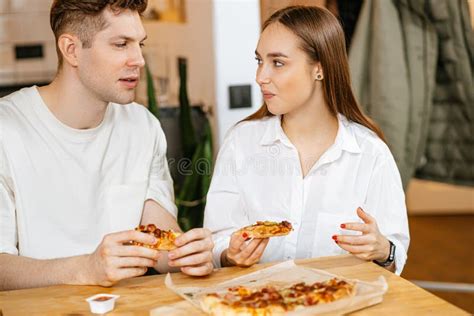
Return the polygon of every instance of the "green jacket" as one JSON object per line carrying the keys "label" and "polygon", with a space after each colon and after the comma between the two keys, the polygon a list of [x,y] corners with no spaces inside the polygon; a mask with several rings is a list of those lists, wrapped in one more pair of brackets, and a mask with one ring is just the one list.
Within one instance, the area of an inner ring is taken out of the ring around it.
{"label": "green jacket", "polygon": [[405,188],[412,176],[440,181],[470,185],[474,184],[472,127],[474,102],[473,91],[473,35],[469,19],[466,0],[439,0],[435,1],[421,0],[365,0],[359,18],[349,52],[349,60],[355,93],[363,108],[381,127],[397,162]]}

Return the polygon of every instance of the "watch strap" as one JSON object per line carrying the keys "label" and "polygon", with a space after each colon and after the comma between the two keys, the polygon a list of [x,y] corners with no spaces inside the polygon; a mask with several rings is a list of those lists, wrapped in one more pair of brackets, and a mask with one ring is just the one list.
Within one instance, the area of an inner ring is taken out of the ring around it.
{"label": "watch strap", "polygon": [[385,267],[389,266],[394,262],[395,258],[395,250],[396,248],[393,242],[389,240],[388,239],[390,246],[390,250],[388,258],[384,261],[382,262],[376,260],[372,261],[380,266]]}

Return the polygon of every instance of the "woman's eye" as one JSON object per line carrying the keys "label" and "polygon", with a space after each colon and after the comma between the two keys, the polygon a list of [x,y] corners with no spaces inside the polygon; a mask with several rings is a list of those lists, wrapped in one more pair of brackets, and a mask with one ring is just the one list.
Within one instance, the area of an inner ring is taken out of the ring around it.
{"label": "woman's eye", "polygon": [[256,57],[255,56],[255,60],[256,60],[258,65],[259,65],[263,62],[262,61],[260,58]]}
{"label": "woman's eye", "polygon": [[142,49],[145,45],[145,43],[140,43],[140,47],[142,47]]}
{"label": "woman's eye", "polygon": [[282,67],[284,64],[281,62],[277,60],[274,60],[273,62],[276,67]]}

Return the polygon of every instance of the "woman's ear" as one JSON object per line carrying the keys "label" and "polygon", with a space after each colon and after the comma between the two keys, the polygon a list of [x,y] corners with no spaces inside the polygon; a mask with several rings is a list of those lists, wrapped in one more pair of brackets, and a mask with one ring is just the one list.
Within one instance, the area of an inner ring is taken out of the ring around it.
{"label": "woman's ear", "polygon": [[58,43],[58,47],[61,52],[64,61],[73,67],[77,67],[78,63],[78,59],[77,57],[78,51],[81,47],[81,42],[76,36],[69,34],[65,33],[59,36]]}
{"label": "woman's ear", "polygon": [[322,67],[319,61],[318,63],[316,63],[313,69],[313,76],[314,80],[318,80],[319,81],[324,79],[324,75]]}

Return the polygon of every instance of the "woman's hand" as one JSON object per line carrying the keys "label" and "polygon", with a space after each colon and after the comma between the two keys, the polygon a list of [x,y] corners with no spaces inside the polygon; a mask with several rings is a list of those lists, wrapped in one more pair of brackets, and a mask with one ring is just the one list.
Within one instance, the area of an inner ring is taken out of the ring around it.
{"label": "woman's hand", "polygon": [[390,244],[387,238],[382,235],[379,230],[375,219],[360,208],[357,209],[357,214],[365,223],[345,223],[341,224],[341,228],[349,230],[362,232],[362,235],[335,235],[332,237],[337,244],[343,249],[349,252],[359,258],[366,260],[370,260],[385,261],[388,257],[390,253]]}
{"label": "woman's hand", "polygon": [[240,234],[232,234],[228,249],[224,250],[221,256],[221,262],[222,266],[232,266],[249,267],[256,263],[258,263],[269,241],[269,238],[258,239],[256,238],[252,239],[250,242],[246,243],[247,239]]}

